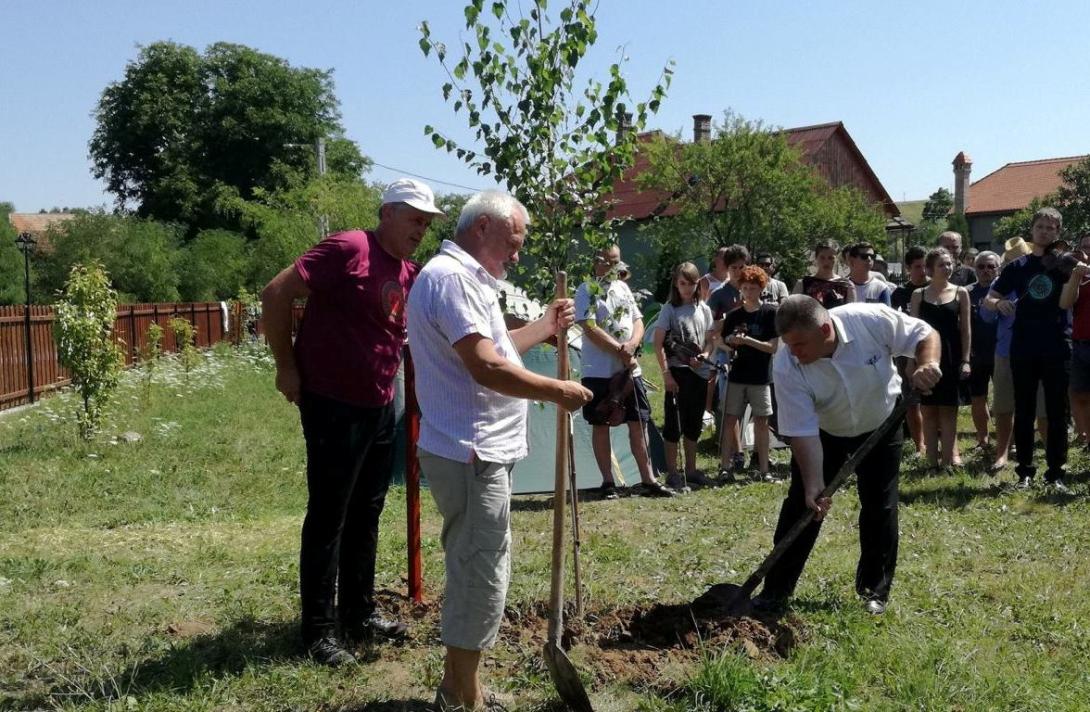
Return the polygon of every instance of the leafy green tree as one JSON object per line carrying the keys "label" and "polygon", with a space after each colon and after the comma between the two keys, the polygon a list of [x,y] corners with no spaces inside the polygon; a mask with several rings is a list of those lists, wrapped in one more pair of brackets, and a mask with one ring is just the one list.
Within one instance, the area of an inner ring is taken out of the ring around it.
{"label": "leafy green tree", "polygon": [[49,247],[36,252],[35,265],[38,274],[39,294],[42,301],[50,301],[63,286],[73,266],[94,261],[101,263],[112,278],[114,287],[124,301],[149,302],[178,301],[178,288],[181,227],[133,217],[114,215],[99,211],[79,215],[68,221],[54,225],[47,231],[44,241]]}
{"label": "leafy green tree", "polygon": [[547,0],[532,0],[525,15],[522,5],[502,0],[491,2],[486,12],[484,0],[472,0],[463,9],[470,40],[461,44],[459,59],[448,62],[447,45],[433,39],[427,22],[421,23],[420,47],[426,56],[434,53],[450,79],[442,87],[443,96],[465,119],[477,142],[473,147],[460,146],[445,133],[429,125],[424,130],[436,147],[454,154],[483,175],[489,175],[519,199],[532,215],[531,234],[524,248],[527,258],[515,273],[530,293],[540,297],[552,292],[553,271],[562,268],[588,272],[590,254],[614,239],[613,225],[606,218],[606,195],[635,157],[636,132],[643,128],[649,115],[656,113],[669,85],[672,70],[667,66],[646,101],[636,104],[630,115],[628,87],[618,62],[610,66],[606,83],[591,79],[582,87],[576,85],[576,69],[598,37],[593,1],[566,0],[556,22],[547,15]]}
{"label": "leafy green tree", "polygon": [[1031,238],[1030,229],[1033,216],[1041,207],[1052,205],[1051,195],[1032,199],[1026,207],[1009,216],[1003,218],[998,221],[993,231],[993,240],[996,246],[1002,247],[1005,242],[1013,237],[1021,237],[1029,243]]}
{"label": "leafy green tree", "polygon": [[0,305],[21,304],[25,302],[24,281],[24,257],[14,242],[17,236],[16,229],[10,224],[9,217],[10,213],[14,212],[14,206],[9,202],[0,202]]}
{"label": "leafy green tree", "polygon": [[78,431],[83,439],[90,440],[100,424],[103,409],[119,381],[124,359],[121,349],[113,337],[116,314],[116,295],[102,266],[93,262],[87,265],[78,264],[72,267],[60,299],[55,306],[54,334],[59,362],[70,372],[73,386],[81,398],[81,407],[77,414]]}
{"label": "leafy green tree", "polygon": [[668,200],[677,214],[657,219],[650,228],[658,242],[684,246],[683,250],[673,249],[691,259],[711,254],[717,247],[736,243],[746,245],[751,252],[766,251],[776,255],[785,276],[801,273],[815,239],[832,239],[844,244],[865,240],[881,245],[884,241],[884,216],[857,191],[845,188],[832,189],[802,160],[801,153],[788,142],[785,134],[727,111],[714,139],[686,144],[677,137],[658,136],[644,146],[649,166],[636,180],[642,189],[660,191],[672,197]]}
{"label": "leafy green tree", "polygon": [[1060,210],[1064,218],[1064,230],[1073,235],[1078,235],[1090,230],[1090,156],[1082,161],[1067,167],[1061,173],[1063,182],[1054,195],[1052,204]]}
{"label": "leafy green tree", "polygon": [[936,223],[941,221],[945,221],[954,203],[953,196],[948,189],[941,187],[930,195],[922,210],[922,220]]}
{"label": "leafy green tree", "polygon": [[331,173],[358,178],[367,163],[355,145],[344,138],[330,71],[291,67],[286,61],[242,45],[221,42],[211,45],[201,54],[194,48],[170,42],[156,42],[141,49],[137,59],[126,66],[124,78],[105,87],[95,112],[97,127],[89,144],[94,176],[104,180],[120,207],[134,206],[139,216],[186,224],[193,230],[230,226],[214,208],[222,187],[232,188],[242,199],[251,199],[260,191],[273,191],[298,186],[316,175],[316,161],[309,147],[320,137],[327,137],[327,166]]}
{"label": "leafy green tree", "polygon": [[233,298],[246,283],[249,257],[246,239],[238,233],[222,230],[207,230],[201,232],[183,248],[180,260],[179,293],[183,301],[218,301]]}

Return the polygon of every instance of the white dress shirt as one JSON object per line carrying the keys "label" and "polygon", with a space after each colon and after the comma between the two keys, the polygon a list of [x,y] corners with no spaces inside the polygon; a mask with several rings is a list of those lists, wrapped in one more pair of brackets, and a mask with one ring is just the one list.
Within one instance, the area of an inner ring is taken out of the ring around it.
{"label": "white dress shirt", "polygon": [[433,454],[461,462],[471,462],[475,456],[484,462],[513,463],[527,455],[527,400],[498,393],[479,384],[472,377],[453,345],[468,335],[477,334],[492,341],[499,355],[521,367],[522,361],[506,327],[496,290],[497,282],[475,259],[452,241],[442,242],[440,253],[426,264],[417,277],[408,299],[408,336],[416,373],[416,392],[421,412],[419,447]]}
{"label": "white dress shirt", "polygon": [[836,349],[832,355],[809,364],[801,364],[783,342],[772,360],[778,410],[778,428],[783,435],[797,437],[817,436],[820,430],[836,436],[850,437],[867,433],[877,428],[891,413],[901,392],[901,380],[891,359],[895,356],[914,357],[917,344],[931,333],[931,327],[921,320],[911,317],[880,304],[849,303],[829,312],[837,337]]}

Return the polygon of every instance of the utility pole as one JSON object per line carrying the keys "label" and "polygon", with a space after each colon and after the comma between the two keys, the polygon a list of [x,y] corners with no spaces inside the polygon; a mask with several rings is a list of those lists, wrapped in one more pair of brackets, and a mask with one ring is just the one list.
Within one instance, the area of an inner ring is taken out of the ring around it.
{"label": "utility pole", "polygon": [[[319,178],[323,177],[326,173],[326,143],[324,137],[318,137],[315,144],[315,149],[317,161],[317,170]],[[323,214],[319,218],[319,225],[320,239],[324,239],[329,233],[329,225],[328,216]]]}
{"label": "utility pole", "polygon": [[[315,153],[317,168],[317,172],[319,179],[327,173],[326,159],[326,142],[324,137],[318,137],[315,141],[313,146]],[[319,218],[319,233],[320,239],[324,239],[329,233],[329,225],[328,216],[323,214]],[[283,147],[290,148],[306,148],[307,144],[291,143],[285,143]]]}

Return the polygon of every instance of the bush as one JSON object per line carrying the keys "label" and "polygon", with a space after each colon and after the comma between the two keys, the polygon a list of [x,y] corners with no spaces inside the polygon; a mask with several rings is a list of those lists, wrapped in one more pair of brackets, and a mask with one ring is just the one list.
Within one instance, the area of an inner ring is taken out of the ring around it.
{"label": "bush", "polygon": [[116,293],[110,288],[108,276],[100,264],[92,263],[87,266],[74,265],[55,310],[54,337],[57,344],[59,363],[70,371],[73,385],[81,397],[82,407],[77,416],[79,435],[86,440],[90,440],[98,426],[103,409],[113,390],[117,387],[124,361],[121,349],[113,337],[116,314]]}

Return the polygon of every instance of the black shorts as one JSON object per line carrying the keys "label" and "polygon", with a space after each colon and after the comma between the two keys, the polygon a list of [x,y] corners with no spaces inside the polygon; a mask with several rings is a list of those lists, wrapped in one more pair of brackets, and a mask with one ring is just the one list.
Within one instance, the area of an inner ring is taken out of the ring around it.
{"label": "black shorts", "polygon": [[[583,419],[590,425],[605,425],[605,419],[596,412],[598,406],[608,395],[611,378],[586,377],[581,379],[581,384],[593,393],[593,399],[582,408]],[[641,422],[645,423],[650,421],[650,406],[642,376],[633,377],[634,390],[632,395],[625,404],[625,422]]]}
{"label": "black shorts", "polygon": [[988,387],[993,375],[994,367],[994,361],[988,361],[986,362],[975,362],[971,363],[971,372],[968,381],[968,393],[970,398],[985,397],[988,395]]}

